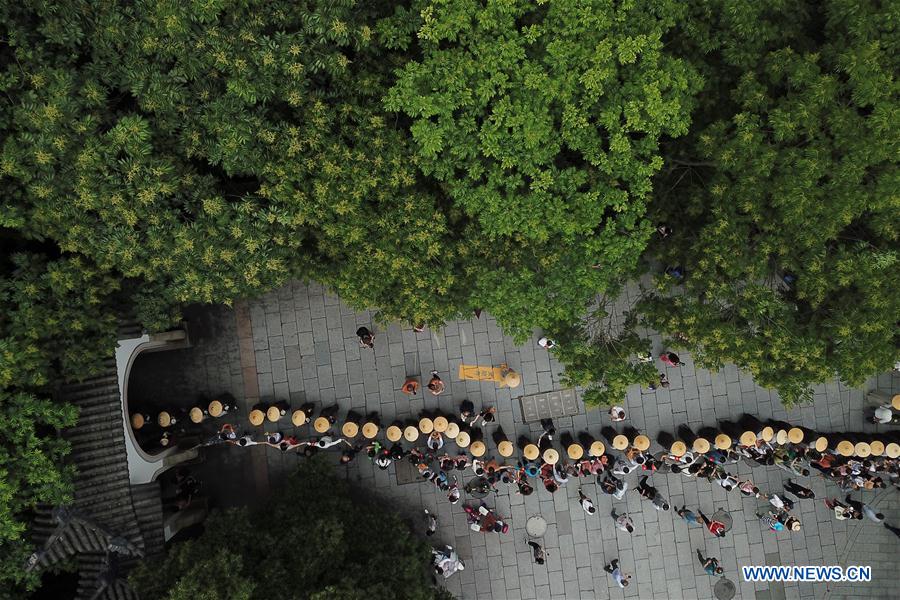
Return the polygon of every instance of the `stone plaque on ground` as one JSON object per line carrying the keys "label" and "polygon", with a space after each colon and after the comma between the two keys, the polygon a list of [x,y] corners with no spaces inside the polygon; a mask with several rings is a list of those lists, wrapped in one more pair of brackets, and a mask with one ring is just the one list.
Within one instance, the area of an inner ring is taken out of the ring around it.
{"label": "stone plaque on ground", "polygon": [[398,486],[399,485],[414,483],[422,480],[421,475],[420,475],[416,466],[407,460],[401,460],[399,461],[394,461],[395,473]]}
{"label": "stone plaque on ground", "polygon": [[563,390],[520,397],[523,418],[524,422],[531,422],[546,418],[556,418],[574,415],[580,413],[577,397],[574,389],[568,388]]}

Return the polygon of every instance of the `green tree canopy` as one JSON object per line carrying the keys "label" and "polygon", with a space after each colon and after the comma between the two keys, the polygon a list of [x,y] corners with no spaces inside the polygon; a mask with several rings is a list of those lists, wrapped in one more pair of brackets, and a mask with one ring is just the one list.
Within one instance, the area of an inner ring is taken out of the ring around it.
{"label": "green tree canopy", "polygon": [[[897,8],[889,3],[835,0],[820,5],[779,2],[744,4],[710,34],[684,40],[710,77],[689,139],[670,144],[670,161],[658,182],[655,215],[675,230],[657,245],[654,254],[667,265],[683,265],[687,276],[672,296],[672,279],[660,278],[660,294],[642,305],[650,324],[685,341],[705,366],[719,367],[727,360],[751,371],[759,384],[776,388],[787,403],[809,397],[809,384],[827,381],[836,375],[853,384],[891,366],[897,355],[900,312],[897,216],[900,212],[900,172],[896,163],[900,152],[900,97]],[[786,24],[782,32],[773,32],[773,19]],[[723,14],[725,2],[719,2],[709,12]]]}
{"label": "green tree canopy", "polygon": [[418,0],[381,24],[380,32],[390,45],[406,48],[413,29],[421,58],[405,63],[385,100],[386,108],[409,116],[417,163],[423,173],[438,180],[455,207],[470,219],[467,237],[476,245],[476,256],[465,265],[476,303],[490,310],[505,326],[515,329],[578,319],[592,295],[619,285],[643,249],[649,232],[643,217],[653,175],[662,164],[658,151],[659,136],[685,134],[697,79],[688,64],[665,53],[663,38],[680,14],[677,2],[628,2],[617,4],[587,1],[535,2],[525,1]]}
{"label": "green tree canopy", "polygon": [[131,581],[142,597],[175,600],[194,598],[268,599],[278,597],[318,600],[338,598],[348,600],[445,598],[447,594],[432,587],[429,568],[431,557],[428,545],[416,538],[396,514],[383,509],[369,496],[357,498],[345,480],[338,479],[325,461],[313,459],[305,462],[263,506],[256,510],[241,508],[215,513],[206,520],[204,532],[199,538],[175,545],[164,559],[156,563],[143,563],[131,576]]}

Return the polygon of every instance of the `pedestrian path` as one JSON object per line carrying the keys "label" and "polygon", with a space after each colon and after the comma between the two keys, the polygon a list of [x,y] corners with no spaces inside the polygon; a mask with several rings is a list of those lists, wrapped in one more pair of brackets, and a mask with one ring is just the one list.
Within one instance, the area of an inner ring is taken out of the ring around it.
{"label": "pedestrian path", "polygon": [[[699,526],[689,530],[673,512],[659,513],[631,491],[615,507],[634,516],[636,531],[631,535],[616,529],[609,514],[613,504],[587,480],[580,482],[597,507],[597,514],[588,516],[580,507],[575,480],[552,496],[540,488],[528,497],[503,493],[491,502],[499,514],[512,518],[508,535],[486,535],[469,531],[461,505],[450,507],[443,493],[428,483],[398,485],[392,468],[382,472],[362,457],[348,467],[348,478],[374,490],[417,524],[425,507],[438,517],[438,530],[431,540],[455,546],[468,568],[445,582],[447,589],[459,598],[567,598],[711,598],[715,579],[702,571],[695,550],[719,558],[727,576],[737,584],[737,598],[752,599],[858,597],[861,589],[821,584],[752,584],[740,582],[738,565],[846,564],[865,559],[871,550],[895,556],[899,540],[875,524],[836,522],[820,500],[801,501],[797,512],[804,522],[801,534],[763,532],[754,513],[761,504],[713,484],[672,474],[654,476],[652,482],[674,505],[701,508],[707,515],[722,507],[734,516],[733,528],[725,538],[715,539]],[[249,304],[253,367],[242,372],[252,377],[261,400],[288,399],[296,406],[305,401],[380,414],[383,423],[414,417],[427,408],[452,414],[466,397],[477,407],[497,406],[497,422],[512,439],[523,433],[536,440],[541,426],[524,420],[519,397],[563,390],[560,364],[534,338],[517,347],[488,314],[419,333],[395,323],[383,330],[368,312],[355,313],[319,285],[294,282]],[[696,428],[747,413],[802,424],[822,431],[873,430],[863,422],[864,393],[836,382],[817,387],[813,404],[786,412],[774,393],[756,386],[750,377],[730,365],[717,374],[695,367],[688,353],[679,352],[685,366],[660,369],[668,374],[670,387],[652,391],[630,388],[624,402],[629,424],[654,439],[660,430],[673,431],[680,423]],[[522,375],[522,385],[513,390],[488,382],[458,380],[459,364],[496,366],[504,363]],[[558,431],[599,433],[610,421],[605,409],[586,410],[582,405],[579,414],[554,419]],[[408,375],[427,376],[434,368],[446,384],[445,394],[409,397],[398,391]],[[542,541],[549,555],[545,565],[534,565],[526,540],[525,521],[539,514],[549,523]],[[752,478],[763,491],[780,491],[785,471],[740,463],[736,474]],[[879,553],[874,582],[864,589],[867,598],[892,597],[894,573]],[[269,451],[266,455],[270,481],[275,483],[294,467],[298,457]],[[622,591],[602,569],[612,558],[618,558],[624,571],[634,575],[631,586]],[[355,332],[362,324],[375,330],[375,350],[360,349]],[[900,391],[900,377],[887,373],[867,385]],[[880,501],[889,518],[899,510],[894,491]],[[820,498],[825,496],[825,481],[814,476],[806,483]],[[657,355],[662,349],[660,338],[653,336]]]}

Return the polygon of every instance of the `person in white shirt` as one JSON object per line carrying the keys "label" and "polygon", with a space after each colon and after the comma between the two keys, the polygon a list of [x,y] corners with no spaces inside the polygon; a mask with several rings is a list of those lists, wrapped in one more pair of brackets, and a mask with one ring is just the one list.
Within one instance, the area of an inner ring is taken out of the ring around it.
{"label": "person in white shirt", "polygon": [[320,449],[327,449],[341,443],[346,443],[344,444],[351,445],[345,439],[341,438],[335,439],[329,436],[323,436],[314,444]]}
{"label": "person in white shirt", "polygon": [[621,588],[628,587],[631,576],[622,573],[618,563],[618,559],[614,559],[603,568],[610,574],[619,586]]}
{"label": "person in white shirt", "polygon": [[723,478],[721,475],[716,481],[727,491],[731,491],[738,485],[738,481],[732,474],[725,473]]}
{"label": "person in white shirt", "polygon": [[895,421],[891,405],[887,404],[877,407],[874,411],[874,415],[871,421],[877,424],[888,424]]}
{"label": "person in white shirt", "polygon": [[626,416],[625,410],[620,406],[614,406],[610,408],[609,413],[610,417],[613,422],[619,422],[625,420]]}
{"label": "person in white shirt", "polygon": [[581,488],[579,488],[578,491],[579,498],[581,505],[585,512],[592,515],[596,513],[596,509],[593,503],[583,492]]}
{"label": "person in white shirt", "polygon": [[616,528],[629,533],[633,533],[634,529],[633,521],[627,513],[620,515],[617,514],[615,508],[613,508],[610,514],[615,521]]}
{"label": "person in white shirt", "polygon": [[633,469],[633,467],[629,466],[626,462],[618,459],[616,459],[612,469],[613,474],[620,476],[628,475]]}
{"label": "person in white shirt", "polygon": [[429,436],[426,443],[428,448],[432,450],[437,450],[442,448],[444,444],[444,440],[442,434],[434,430]]}
{"label": "person in white shirt", "polygon": [[556,343],[552,340],[545,336],[538,339],[538,343],[540,346],[549,350],[555,347]]}

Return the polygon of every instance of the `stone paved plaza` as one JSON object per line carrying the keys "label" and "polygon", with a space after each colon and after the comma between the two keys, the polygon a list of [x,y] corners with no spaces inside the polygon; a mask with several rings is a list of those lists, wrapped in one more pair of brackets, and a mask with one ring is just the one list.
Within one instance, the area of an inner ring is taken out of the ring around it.
{"label": "stone paved plaza", "polygon": [[[785,598],[899,598],[900,592],[893,585],[900,541],[886,529],[866,520],[849,523],[835,520],[820,499],[843,494],[818,476],[802,482],[816,492],[818,499],[800,501],[795,512],[804,524],[799,534],[765,532],[753,514],[764,503],[724,491],[719,485],[674,474],[657,474],[650,480],[673,504],[702,509],[707,515],[722,507],[734,515],[734,527],[725,538],[715,539],[702,527],[689,527],[672,512],[660,513],[631,490],[615,507],[632,515],[637,529],[631,536],[614,528],[610,498],[600,493],[591,477],[580,482],[599,510],[588,516],[577,502],[578,479],[551,495],[538,484],[533,495],[525,497],[505,491],[487,501],[512,520],[508,535],[474,533],[468,529],[461,503],[451,507],[442,493],[429,483],[397,484],[393,466],[382,472],[361,456],[347,469],[347,478],[376,493],[424,530],[423,507],[437,514],[440,526],[432,542],[453,544],[468,567],[444,582],[448,590],[459,598],[567,598],[712,598],[715,579],[702,572],[695,549],[720,559],[727,577],[738,586],[736,598],[763,600]],[[207,373],[209,389],[226,387],[248,407],[259,400],[288,399],[295,406],[310,400],[320,407],[338,403],[343,411],[379,412],[384,424],[418,415],[423,409],[439,409],[452,415],[465,397],[480,406],[497,406],[499,424],[512,439],[523,433],[537,439],[539,424],[523,424],[518,396],[561,389],[561,366],[534,339],[518,347],[499,328],[489,315],[448,324],[442,330],[417,333],[406,325],[377,326],[368,312],[356,313],[318,286],[295,283],[232,311],[218,309],[224,338],[201,341],[192,367]],[[876,387],[898,391],[900,376],[884,374],[860,389],[849,389],[836,382],[816,388],[814,404],[786,412],[775,394],[756,386],[750,377],[731,366],[716,374],[695,367],[687,352],[679,352],[686,366],[666,370],[672,387],[653,392],[630,388],[625,403],[629,418],[623,425],[636,427],[654,439],[660,430],[673,432],[683,422],[695,428],[749,412],[763,419],[772,417],[824,431],[871,431],[875,426],[863,424],[864,391]],[[739,565],[872,565],[874,581],[868,584],[756,584],[740,582]],[[460,381],[456,376],[458,364],[498,365],[505,362],[522,374],[523,386],[511,391],[486,383]],[[257,485],[274,485],[303,458],[259,446],[252,448]],[[558,432],[586,430],[597,436],[610,421],[604,409],[585,410],[578,415],[555,420]],[[545,565],[534,565],[526,542],[525,522],[529,516],[541,515],[550,524],[542,542],[550,555]],[[437,398],[427,393],[410,398],[398,390],[408,375],[420,375],[426,381],[435,368],[446,384],[446,392]],[[752,478],[763,491],[781,492],[786,472],[742,463],[728,469]],[[853,495],[878,507],[892,524],[900,525],[900,505],[895,489]],[[628,589],[620,590],[602,568],[613,557],[634,577]],[[355,332],[363,324],[376,331],[376,350],[359,349]],[[309,438],[311,429],[289,427],[283,432]],[[662,350],[660,339],[654,336],[656,354]],[[628,481],[633,488],[637,479],[633,474]]]}

